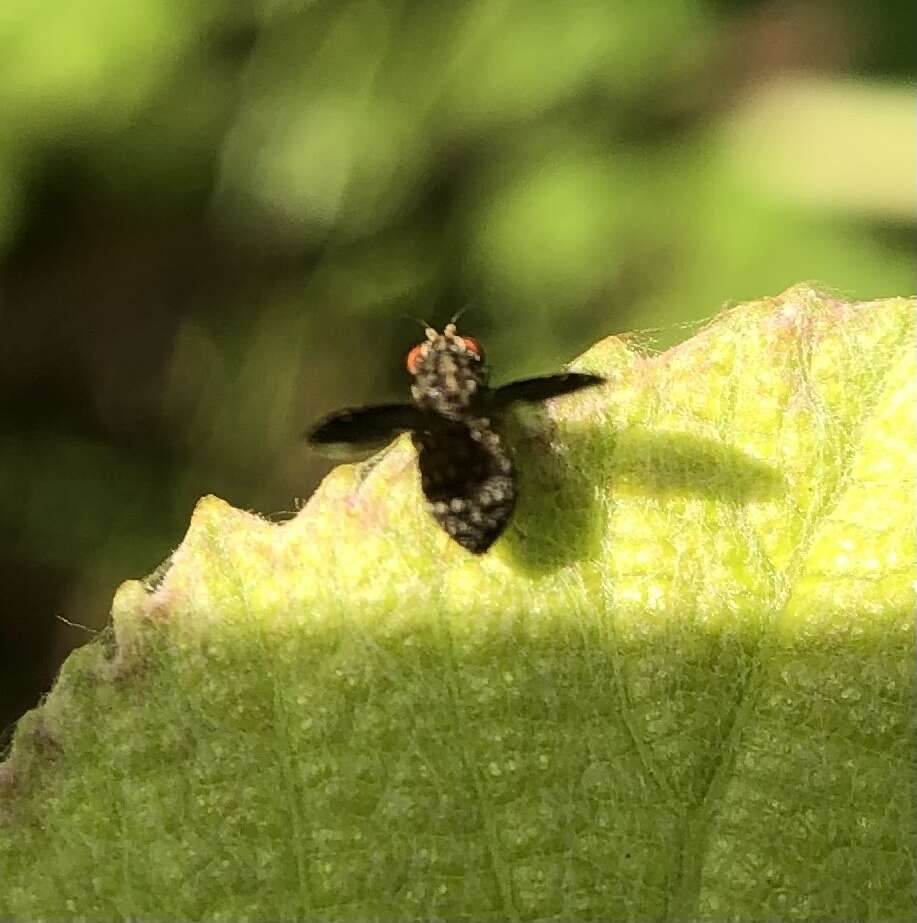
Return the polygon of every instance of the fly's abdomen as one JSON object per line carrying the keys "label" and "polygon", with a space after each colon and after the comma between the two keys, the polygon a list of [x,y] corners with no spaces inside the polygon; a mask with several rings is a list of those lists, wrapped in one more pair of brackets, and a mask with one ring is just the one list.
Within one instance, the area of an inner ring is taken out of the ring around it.
{"label": "fly's abdomen", "polygon": [[470,552],[478,554],[485,552],[504,530],[515,505],[515,485],[513,464],[498,432],[491,427],[489,420],[481,417],[463,421],[453,421],[432,431],[414,433],[413,438],[417,451],[423,491],[431,514],[442,529]]}

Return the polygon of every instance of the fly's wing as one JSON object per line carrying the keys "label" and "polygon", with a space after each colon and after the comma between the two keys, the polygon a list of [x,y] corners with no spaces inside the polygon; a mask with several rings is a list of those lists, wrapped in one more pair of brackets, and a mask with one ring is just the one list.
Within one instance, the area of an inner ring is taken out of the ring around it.
{"label": "fly's wing", "polygon": [[518,380],[502,386],[493,393],[492,404],[497,409],[502,409],[513,403],[520,402],[538,402],[604,383],[605,379],[601,376],[585,373],[570,372],[561,374]]}
{"label": "fly's wing", "polygon": [[422,411],[410,404],[393,404],[341,410],[323,419],[306,434],[309,444],[321,453],[333,458],[357,459],[383,448],[402,432],[419,429],[424,425],[425,417]]}

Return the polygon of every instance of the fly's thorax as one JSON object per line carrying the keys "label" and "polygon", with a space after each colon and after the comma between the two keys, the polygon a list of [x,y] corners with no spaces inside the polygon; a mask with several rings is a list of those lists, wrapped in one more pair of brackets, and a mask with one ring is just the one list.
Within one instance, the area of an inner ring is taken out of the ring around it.
{"label": "fly's thorax", "polygon": [[487,389],[488,375],[480,349],[474,340],[457,334],[454,325],[449,324],[441,334],[431,328],[427,328],[427,341],[414,349],[409,360],[409,368],[414,376],[411,391],[415,404],[422,409],[455,419],[468,415],[480,404]]}

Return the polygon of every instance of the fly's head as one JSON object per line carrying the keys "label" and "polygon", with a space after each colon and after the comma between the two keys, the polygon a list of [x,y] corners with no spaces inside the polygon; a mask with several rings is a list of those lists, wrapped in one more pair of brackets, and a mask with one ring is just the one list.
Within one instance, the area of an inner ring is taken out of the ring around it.
{"label": "fly's head", "polygon": [[414,378],[411,390],[415,405],[421,409],[454,419],[459,419],[472,413],[488,389],[488,374],[481,345],[473,338],[458,334],[454,324],[448,324],[441,334],[428,326],[425,341],[411,349],[406,360],[407,369]]}

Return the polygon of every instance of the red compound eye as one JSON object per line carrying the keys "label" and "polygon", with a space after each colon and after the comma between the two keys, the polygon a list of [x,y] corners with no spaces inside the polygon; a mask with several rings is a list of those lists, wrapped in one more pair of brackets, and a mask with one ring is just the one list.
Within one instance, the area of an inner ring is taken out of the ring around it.
{"label": "red compound eye", "polygon": [[483,349],[480,344],[475,338],[467,336],[462,336],[461,338],[466,349],[483,361],[484,356]]}
{"label": "red compound eye", "polygon": [[425,343],[414,346],[407,355],[406,360],[406,365],[408,372],[412,375],[417,375],[422,358],[423,350],[426,345]]}

